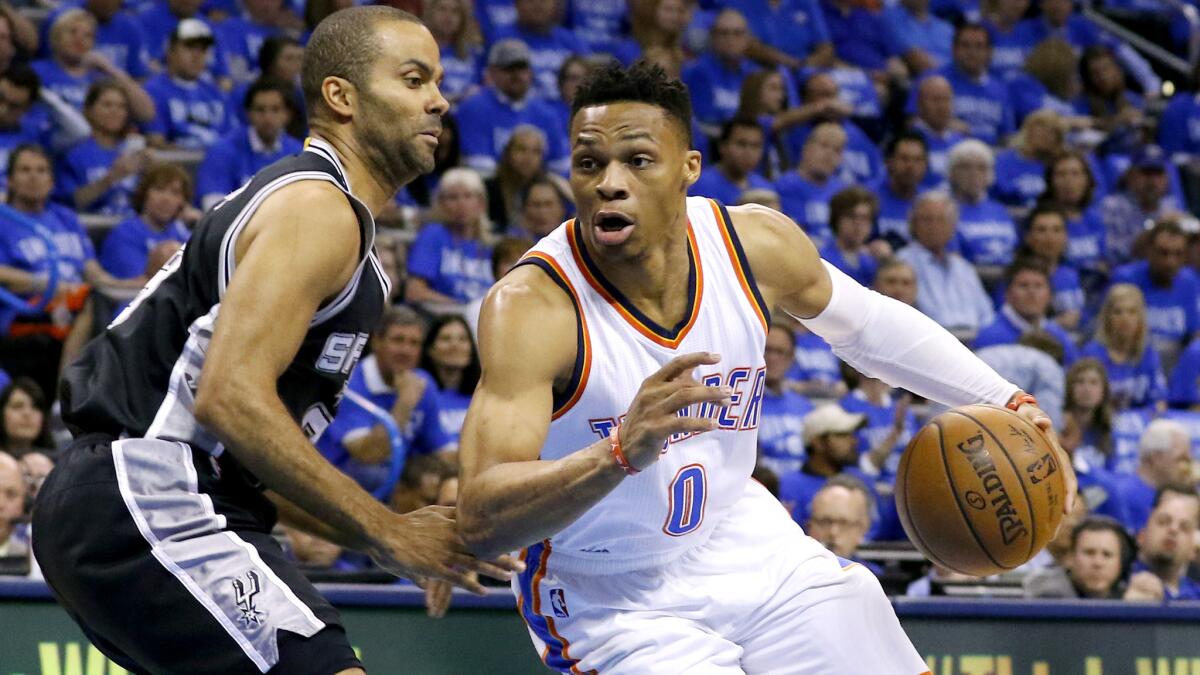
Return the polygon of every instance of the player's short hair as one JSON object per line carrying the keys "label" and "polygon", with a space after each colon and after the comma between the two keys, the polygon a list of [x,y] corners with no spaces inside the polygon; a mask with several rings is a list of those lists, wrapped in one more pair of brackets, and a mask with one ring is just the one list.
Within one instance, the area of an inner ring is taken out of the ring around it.
{"label": "player's short hair", "polygon": [[178,165],[167,163],[160,163],[151,166],[142,174],[131,196],[131,203],[135,212],[140,213],[144,207],[149,190],[168,186],[176,181],[180,184],[183,198],[186,203],[191,203],[193,196],[193,183],[190,173]]}
{"label": "player's short hair", "polygon": [[688,89],[684,83],[670,76],[660,65],[640,59],[627,69],[614,61],[597,68],[584,81],[577,92],[571,108],[571,120],[583,108],[620,102],[644,103],[662,109],[667,116],[676,122],[688,146],[692,145],[692,108]]}
{"label": "player's short hair", "polygon": [[907,142],[919,144],[924,154],[928,157],[928,143],[924,136],[914,130],[908,129],[894,135],[890,137],[885,146],[885,159],[891,159],[896,153],[900,145]]}
{"label": "player's short hair", "polygon": [[369,89],[369,72],[381,49],[378,38],[378,25],[391,21],[424,24],[416,15],[385,5],[349,7],[333,13],[320,22],[312,33],[306,48],[302,67],[301,84],[308,110],[315,112],[325,109],[321,85],[327,77],[341,77],[361,89]]}
{"label": "player's short hair", "polygon": [[417,311],[407,305],[399,304],[389,306],[384,310],[374,331],[373,336],[383,336],[392,326],[415,326],[421,329],[423,335],[428,324]]}

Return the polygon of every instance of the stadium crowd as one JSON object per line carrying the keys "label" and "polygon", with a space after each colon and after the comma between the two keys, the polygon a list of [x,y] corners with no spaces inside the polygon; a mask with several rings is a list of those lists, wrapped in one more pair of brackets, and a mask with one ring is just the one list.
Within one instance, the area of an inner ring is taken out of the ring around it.
{"label": "stadium crowd", "polygon": [[[1051,545],[1017,574],[1016,591],[1039,597],[1122,597],[1145,600],[1200,599],[1200,496],[1200,251],[1200,101],[1195,82],[1168,82],[1137,52],[1108,34],[1065,0],[410,0],[393,3],[422,16],[441,47],[444,95],[452,102],[433,172],[409,185],[378,219],[380,260],[392,278],[394,297],[318,446],[329,460],[397,511],[455,501],[457,437],[480,372],[474,332],[482,296],[535,242],[571,217],[567,120],[574,91],[596,62],[652,60],[688,84],[705,171],[690,192],[731,204],[755,202],[781,209],[809,234],[825,259],[879,292],[912,304],[958,336],[999,372],[1039,398],[1074,461],[1083,497]],[[0,187],[8,208],[0,220],[0,288],[44,309],[33,314],[0,304],[0,558],[4,570],[30,574],[28,505],[70,434],[54,415],[59,366],[113,319],[186,241],[196,220],[261,168],[301,149],[305,126],[299,78],[306,34],[346,0],[68,0],[22,7],[0,0]],[[840,555],[870,564],[896,593],[936,594],[968,581],[946,568],[908,565],[891,491],[904,445],[938,407],[851,370],[802,325],[777,315],[768,334],[757,474],[810,533]],[[284,532],[292,554],[313,573],[373,579],[367,559],[298,532]],[[1104,6],[1168,49],[1186,51],[1178,17],[1155,0],[1110,0]],[[24,221],[48,230],[57,253]]]}

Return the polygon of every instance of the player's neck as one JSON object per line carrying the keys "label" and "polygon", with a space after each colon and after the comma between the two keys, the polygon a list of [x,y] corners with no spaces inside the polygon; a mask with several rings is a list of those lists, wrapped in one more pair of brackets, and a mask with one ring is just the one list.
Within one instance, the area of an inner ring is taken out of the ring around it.
{"label": "player's neck", "polygon": [[313,128],[309,134],[314,138],[319,139],[332,146],[342,164],[353,193],[361,201],[376,215],[393,199],[401,185],[391,186],[381,172],[373,171],[365,153],[358,146],[352,137],[348,138],[336,130]]}
{"label": "player's neck", "polygon": [[688,299],[688,283],[691,272],[689,261],[689,247],[685,214],[681,213],[677,224],[664,228],[662,235],[654,235],[654,240],[632,256],[606,254],[584,238],[590,254],[603,276],[640,310],[661,326],[675,326],[686,311]]}

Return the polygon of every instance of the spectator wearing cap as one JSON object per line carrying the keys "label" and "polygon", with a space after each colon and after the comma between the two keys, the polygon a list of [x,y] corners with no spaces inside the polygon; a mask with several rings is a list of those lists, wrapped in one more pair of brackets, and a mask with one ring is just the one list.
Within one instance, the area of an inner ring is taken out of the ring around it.
{"label": "spectator wearing cap", "polygon": [[746,77],[758,68],[746,57],[752,38],[746,19],[742,13],[734,9],[725,9],[718,14],[710,29],[709,49],[684,67],[681,78],[688,87],[692,102],[694,117],[708,135],[714,135],[721,124],[734,116],[739,105],[742,84]]}
{"label": "spectator wearing cap", "polygon": [[698,181],[689,188],[689,194],[709,197],[728,205],[736,203],[739,195],[747,189],[771,188],[771,183],[755,171],[761,162],[764,149],[764,131],[757,121],[751,118],[739,118],[735,117],[722,125],[721,132],[717,142],[718,162],[704,168]]}
{"label": "spectator wearing cap", "polygon": [[1116,473],[1111,476],[1111,493],[1106,501],[1097,508],[1097,512],[1118,519],[1129,532],[1140,532],[1149,519],[1156,502],[1156,497],[1161,490],[1173,488],[1182,491],[1190,491],[1193,466],[1189,437],[1186,427],[1174,420],[1156,419],[1149,424],[1139,439],[1137,464],[1133,473]]}
{"label": "spectator wearing cap", "polygon": [[1062,365],[1070,366],[1077,357],[1077,351],[1073,341],[1063,328],[1047,318],[1052,299],[1049,270],[1042,261],[1031,258],[1019,258],[1010,264],[1005,271],[1005,301],[993,322],[980,330],[972,345],[973,350],[1000,344],[1014,344],[1026,333],[1037,330],[1045,331],[1063,347]]}
{"label": "spectator wearing cap", "polygon": [[96,22],[95,49],[102,54],[114,65],[134,78],[141,79],[149,75],[149,57],[141,27],[134,14],[122,8],[120,0],[75,0],[61,3],[46,18],[41,27],[42,56],[49,56],[49,30],[61,14],[77,7],[92,15]]}
{"label": "spectator wearing cap", "polygon": [[829,243],[819,250],[821,257],[864,286],[869,287],[873,284],[877,269],[877,262],[867,249],[866,242],[874,228],[879,209],[878,199],[870,190],[858,185],[853,185],[838,192],[830,201],[830,222],[833,235]]}
{"label": "spectator wearing cap", "polygon": [[286,10],[284,0],[249,0],[241,3],[244,12],[233,14],[216,24],[214,32],[222,48],[221,55],[225,61],[225,69],[235,83],[253,82],[260,75],[258,54],[265,40],[284,32],[292,15]]}
{"label": "spectator wearing cap", "polygon": [[560,25],[559,0],[515,0],[516,22],[511,28],[497,31],[496,40],[516,39],[525,43],[530,50],[535,89],[543,99],[550,100],[558,98],[557,75],[564,61],[570,56],[587,53],[584,45],[568,30]]}
{"label": "spectator wearing cap", "polygon": [[425,3],[423,19],[439,46],[440,59],[444,74],[440,88],[442,95],[455,104],[477,90],[480,86],[484,53],[479,28],[471,11],[471,4],[462,0],[433,0]]}
{"label": "spectator wearing cap", "polygon": [[801,469],[806,456],[803,434],[803,417],[813,410],[813,405],[809,399],[787,384],[787,375],[795,359],[796,338],[794,329],[787,323],[773,321],[769,329],[765,345],[765,386],[762,398],[762,409],[758,437],[758,465],[769,469],[777,476],[784,476]]}
{"label": "spectator wearing cap", "polygon": [[51,57],[32,62],[31,67],[37,72],[43,88],[56,94],[77,110],[82,110],[88,86],[102,79],[112,79],[124,90],[130,101],[130,112],[138,122],[145,122],[153,118],[155,112],[152,100],[140,84],[113,63],[101,52],[95,51],[96,19],[85,10],[76,8],[62,13],[51,27],[49,34]]}
{"label": "spectator wearing cap", "polygon": [[833,237],[829,225],[829,199],[847,185],[838,175],[847,141],[846,133],[840,125],[833,123],[824,123],[817,126],[805,140],[796,169],[779,178],[774,184],[781,200],[782,210],[802,227],[818,248],[827,244]]}
{"label": "spectator wearing cap", "polygon": [[289,101],[291,86],[285,82],[271,78],[259,78],[246,92],[243,104],[248,122],[247,128],[236,128],[207,149],[204,159],[197,171],[197,191],[201,207],[207,209],[246,182],[261,169],[284,157],[302,151],[302,143],[286,133],[293,113]]}
{"label": "spectator wearing cap", "polygon": [[973,338],[980,328],[989,324],[994,318],[993,306],[975,269],[959,254],[949,248],[955,237],[958,215],[957,206],[949,196],[936,192],[926,192],[917,197],[910,218],[911,243],[896,253],[897,257],[911,265],[917,275],[919,291],[916,306],[925,314],[961,338]]}
{"label": "spectator wearing cap", "polygon": [[891,32],[892,38],[910,71],[916,75],[942,67],[950,62],[954,30],[951,24],[930,12],[929,0],[901,0],[894,5],[886,7],[883,11],[884,24]]}
{"label": "spectator wearing cap", "polygon": [[947,80],[953,91],[953,115],[967,124],[969,135],[991,145],[997,145],[1014,130],[1015,123],[1007,89],[1003,81],[990,72],[992,49],[990,34],[983,26],[976,24],[963,24],[956,29],[952,52],[952,62],[936,72]]}
{"label": "spectator wearing cap", "polygon": [[[166,70],[168,52],[179,24],[186,19],[193,19],[202,23],[209,29],[210,40],[213,33],[210,24],[198,14],[201,3],[196,0],[162,0],[151,3],[137,15],[145,42],[147,53],[153,70],[161,72]],[[230,83],[226,60],[220,56],[220,45],[216,45],[214,40],[211,51],[206,53],[203,71],[206,79],[213,79],[226,85]]]}
{"label": "spectator wearing cap", "polygon": [[1159,488],[1155,496],[1154,506],[1144,527],[1137,533],[1138,553],[1131,570],[1133,575],[1150,574],[1162,585],[1164,597],[1167,601],[1180,600],[1200,600],[1200,584],[1187,576],[1188,565],[1194,558],[1197,532],[1200,522],[1200,498],[1195,491],[1171,487]]}
{"label": "spectator wearing cap", "polygon": [[[806,451],[806,459],[800,469],[780,476],[780,499],[797,523],[805,524],[810,520],[812,497],[835,475],[851,475],[870,485],[869,479],[857,467],[859,456],[857,431],[867,423],[864,415],[847,413],[841,406],[835,403],[828,403],[819,406],[803,417],[803,439]],[[877,518],[871,517],[873,524]]]}
{"label": "spectator wearing cap", "polygon": [[1173,407],[1190,409],[1196,412],[1200,412],[1200,339],[1194,339],[1191,344],[1181,355],[1168,380],[1168,402]]}
{"label": "spectator wearing cap", "polygon": [[885,147],[884,157],[885,174],[872,190],[879,198],[879,211],[876,230],[872,234],[873,239],[887,243],[886,253],[899,249],[909,242],[908,222],[913,203],[927,174],[928,166],[928,149],[924,137],[915,131],[904,131],[891,137]]}
{"label": "spectator wearing cap", "polygon": [[184,218],[194,222],[199,213],[188,213],[192,195],[192,182],[190,174],[179,166],[168,164],[160,164],[151,167],[142,175],[132,195],[131,204],[135,213],[115,227],[106,237],[100,249],[99,260],[102,267],[116,278],[132,278],[141,276],[146,268],[150,252],[156,246],[165,241],[174,241],[183,244],[190,238],[190,232]]}
{"label": "spectator wearing cap", "polygon": [[488,54],[488,77],[490,83],[460,103],[455,116],[461,136],[461,147],[466,165],[488,177],[494,172],[499,158],[513,129],[522,124],[531,124],[546,133],[549,145],[547,154],[548,164],[557,170],[564,169],[569,156],[564,139],[554,132],[558,129],[554,112],[541,97],[532,90],[533,80],[530,49],[523,42],[513,39],[505,39],[494,44]]}
{"label": "spectator wearing cap", "polygon": [[1120,191],[1109,195],[1102,200],[1100,209],[1104,230],[1106,248],[1105,254],[1112,265],[1122,264],[1132,259],[1140,237],[1159,220],[1180,214],[1184,211],[1171,193],[1166,153],[1160,146],[1151,144],[1142,147],[1134,155],[1120,182]]}
{"label": "spectator wearing cap", "polygon": [[807,123],[795,127],[784,136],[784,144],[789,157],[799,158],[806,140],[816,125],[826,123],[837,124],[846,134],[846,142],[839,170],[841,179],[848,183],[871,184],[883,174],[883,160],[875,143],[849,117],[852,107],[840,98],[838,84],[830,74],[816,73],[805,81],[802,88],[801,109],[812,109],[812,115]]}
{"label": "spectator wearing cap", "polygon": [[1145,300],[1151,342],[1168,365],[1173,365],[1185,344],[1192,339],[1200,336],[1200,278],[1184,265],[1188,235],[1175,221],[1165,220],[1157,223],[1146,234],[1146,259],[1129,263],[1116,269],[1113,274],[1113,282],[1132,284],[1141,290]]}
{"label": "spectator wearing cap", "polygon": [[928,170],[922,186],[928,188],[938,188],[946,182],[949,149],[965,138],[963,132],[968,127],[960,120],[955,119],[955,92],[946,78],[937,74],[931,74],[921,79],[915,87],[915,116],[910,128],[925,139],[928,161]]}
{"label": "spectator wearing cap", "polygon": [[959,243],[963,257],[976,266],[982,279],[991,288],[1001,275],[1003,267],[1011,262],[1018,243],[1017,229],[1006,208],[989,197],[988,191],[995,182],[995,163],[991,149],[979,140],[967,139],[952,148],[949,158],[948,174],[950,191],[957,204],[959,213],[957,230]]}
{"label": "spectator wearing cap", "polygon": [[154,100],[157,113],[146,129],[150,145],[157,147],[174,147],[192,149],[203,149],[214,144],[232,128],[233,120],[224,94],[217,86],[202,78],[207,56],[214,43],[214,36],[208,25],[197,19],[181,20],[172,34],[170,45],[166,53],[167,65],[166,72],[147,81],[146,87]]}

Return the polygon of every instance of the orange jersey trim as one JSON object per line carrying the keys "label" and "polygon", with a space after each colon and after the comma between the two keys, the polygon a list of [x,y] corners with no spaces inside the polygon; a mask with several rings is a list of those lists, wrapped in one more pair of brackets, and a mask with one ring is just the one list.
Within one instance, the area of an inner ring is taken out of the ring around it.
{"label": "orange jersey trim", "polygon": [[726,222],[723,211],[714,200],[708,199],[714,215],[720,228],[722,239],[743,292],[753,308],[764,329],[769,331],[769,322],[765,307],[763,307],[754,291],[746,271],[743,267],[742,261],[731,235],[731,223]]}
{"label": "orange jersey trim", "polygon": [[582,352],[580,374],[572,389],[564,402],[554,409],[552,413],[552,421],[556,420],[567,413],[580,399],[586,387],[590,372],[592,353],[585,314],[577,293],[563,269],[553,257],[538,251],[532,251],[525,255],[522,260],[536,259],[550,266],[558,276],[562,286],[567,292],[575,308],[580,327],[581,337],[578,347]]}

